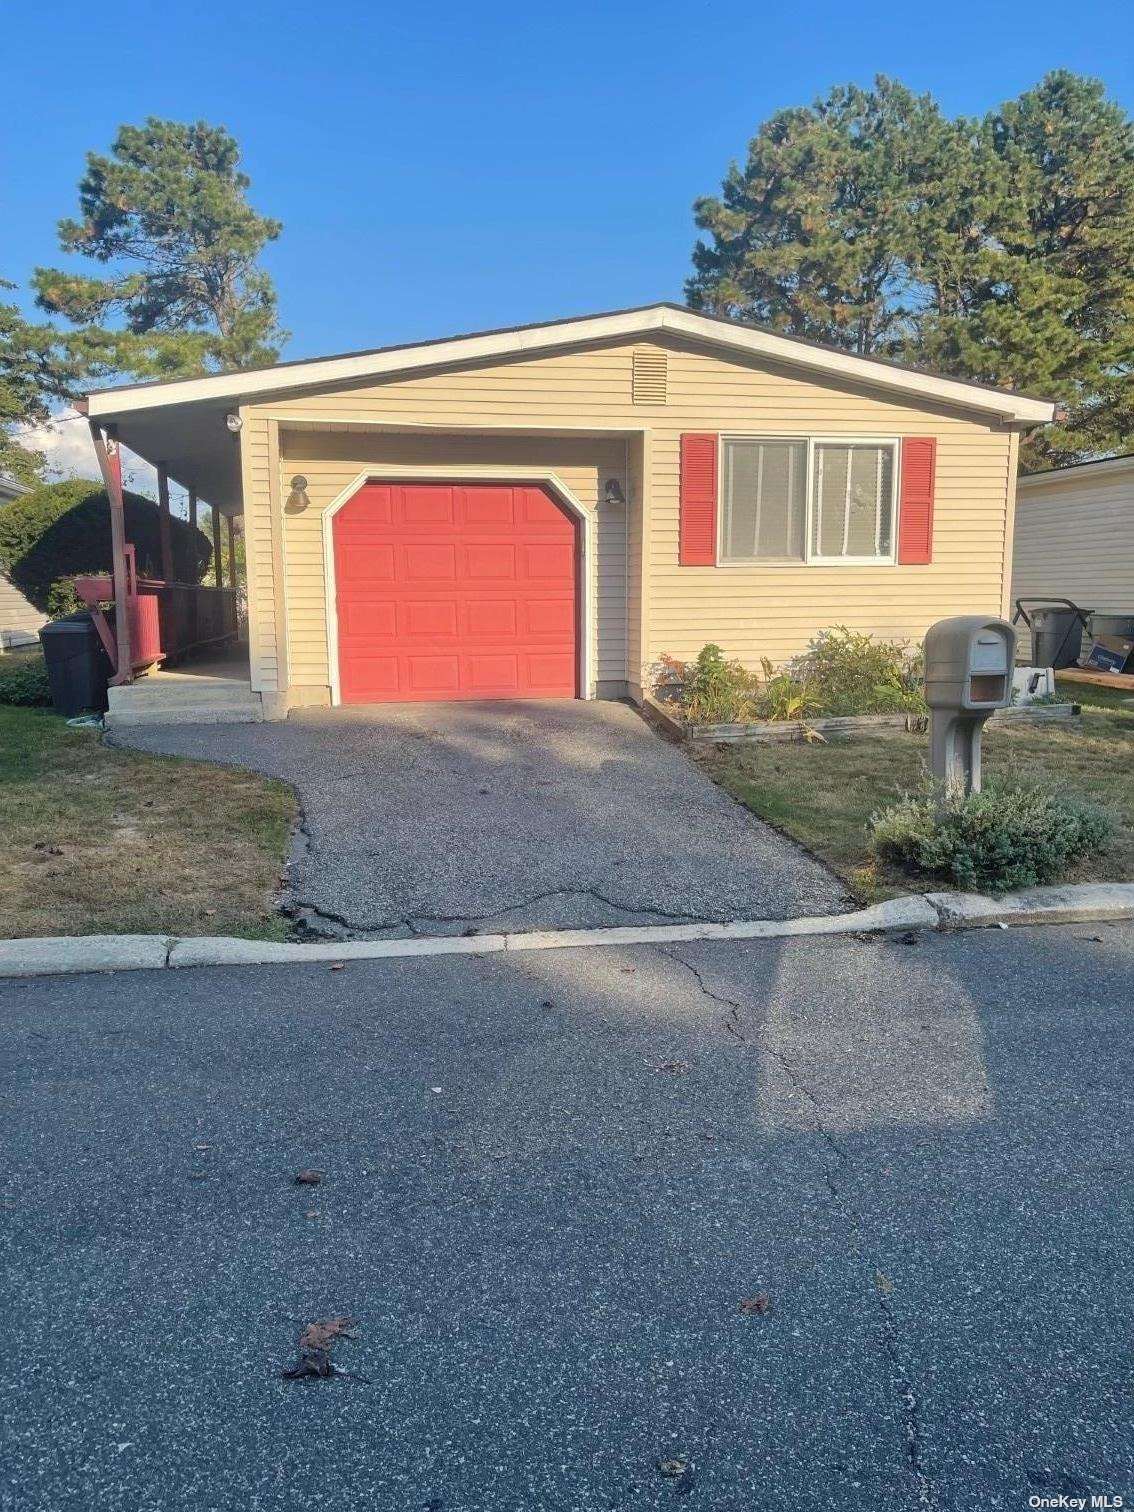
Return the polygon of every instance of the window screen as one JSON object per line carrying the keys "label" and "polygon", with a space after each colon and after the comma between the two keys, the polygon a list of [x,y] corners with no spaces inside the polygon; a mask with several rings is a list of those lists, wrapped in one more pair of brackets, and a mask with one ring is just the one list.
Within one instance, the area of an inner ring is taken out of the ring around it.
{"label": "window screen", "polygon": [[726,441],[724,452],[724,497],[722,543],[722,561],[777,560],[804,560],[807,441]]}
{"label": "window screen", "polygon": [[812,514],[812,558],[883,558],[891,555],[893,524],[893,449],[889,446],[817,444],[815,448]]}

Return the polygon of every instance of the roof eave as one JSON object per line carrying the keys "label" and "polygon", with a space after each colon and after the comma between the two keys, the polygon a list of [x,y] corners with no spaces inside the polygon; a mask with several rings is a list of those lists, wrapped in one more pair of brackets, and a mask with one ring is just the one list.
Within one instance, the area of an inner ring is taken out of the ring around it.
{"label": "roof eave", "polygon": [[92,419],[107,419],[175,405],[210,402],[240,404],[267,396],[393,376],[400,373],[546,351],[664,331],[846,381],[990,416],[1003,424],[1027,426],[1046,424],[1054,417],[1054,403],[993,390],[815,346],[754,328],[714,319],[673,306],[659,305],[598,316],[299,363],[267,369],[97,391],[88,395],[86,411]]}

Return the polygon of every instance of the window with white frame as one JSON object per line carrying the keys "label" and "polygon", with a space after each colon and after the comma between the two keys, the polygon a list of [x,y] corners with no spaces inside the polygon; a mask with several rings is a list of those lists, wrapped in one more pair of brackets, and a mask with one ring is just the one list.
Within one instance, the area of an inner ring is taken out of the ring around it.
{"label": "window with white frame", "polygon": [[724,440],[720,560],[725,563],[766,562],[866,562],[894,560],[896,441],[735,437]]}

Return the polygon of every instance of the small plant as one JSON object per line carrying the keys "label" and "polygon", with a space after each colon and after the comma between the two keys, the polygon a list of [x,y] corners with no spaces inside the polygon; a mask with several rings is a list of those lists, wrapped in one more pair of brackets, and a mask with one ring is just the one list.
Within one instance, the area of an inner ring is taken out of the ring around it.
{"label": "small plant", "polygon": [[1057,881],[1077,861],[1106,847],[1114,833],[1114,822],[1104,810],[1088,802],[1040,787],[991,781],[980,793],[941,798],[929,782],[917,793],[907,794],[871,819],[869,829],[873,854],[915,873],[943,879],[967,891],[1001,891]]}
{"label": "small plant", "polygon": [[749,720],[757,716],[757,698],[760,687],[758,676],[736,660],[727,660],[720,647],[711,643],[704,646],[693,663],[686,666],[684,685],[684,710],[686,718],[695,723],[728,723]]}
{"label": "small plant", "polygon": [[41,655],[33,653],[28,654],[16,653],[0,657],[0,704],[34,707],[49,706],[52,702],[46,666]]}
{"label": "small plant", "polygon": [[815,711],[830,716],[896,713],[924,714],[926,709],[922,687],[924,663],[921,651],[897,642],[876,641],[869,634],[851,631],[843,625],[823,631],[812,640],[807,650],[789,665],[794,676],[809,687]]}
{"label": "small plant", "polygon": [[761,663],[764,679],[759,698],[759,710],[761,718],[775,722],[799,721],[814,712],[815,702],[810,686],[787,671],[777,672],[769,659],[763,658]]}

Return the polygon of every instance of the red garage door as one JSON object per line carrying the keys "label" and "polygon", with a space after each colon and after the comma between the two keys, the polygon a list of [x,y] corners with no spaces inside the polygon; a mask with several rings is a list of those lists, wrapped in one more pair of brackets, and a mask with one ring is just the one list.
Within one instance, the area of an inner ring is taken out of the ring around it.
{"label": "red garage door", "polygon": [[344,505],[333,519],[341,698],[344,703],[413,700],[573,697],[577,694],[577,555],[575,523],[549,493],[536,486],[370,483]]}

